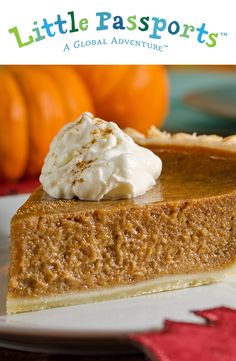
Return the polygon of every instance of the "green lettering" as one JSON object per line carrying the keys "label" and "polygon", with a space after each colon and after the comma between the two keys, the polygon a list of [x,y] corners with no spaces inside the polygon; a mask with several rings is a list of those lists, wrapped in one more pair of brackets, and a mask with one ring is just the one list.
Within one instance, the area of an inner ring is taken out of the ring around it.
{"label": "green lettering", "polygon": [[188,34],[189,31],[192,32],[195,30],[195,27],[191,25],[184,24],[183,27],[184,25],[184,31],[180,36],[180,37],[189,38],[190,36]]}
{"label": "green lettering", "polygon": [[84,18],[80,20],[79,25],[80,30],[85,31],[88,29],[88,19],[86,18]]}
{"label": "green lettering", "polygon": [[140,19],[140,23],[144,26],[143,27],[139,26],[138,28],[140,31],[144,31],[148,30],[149,26],[148,21],[149,21],[149,17],[147,16],[148,17],[143,17]]}
{"label": "green lettering", "polygon": [[80,30],[77,28],[76,29],[75,22],[74,11],[71,11],[66,14],[70,15],[71,19],[71,28],[70,33],[77,32]]}
{"label": "green lettering", "polygon": [[217,36],[218,38],[218,33],[211,33],[210,35],[209,33],[209,38],[211,41],[211,43],[206,42],[208,43],[205,44],[209,47],[215,47],[217,43],[216,40]]}
{"label": "green lettering", "polygon": [[15,28],[8,29],[9,33],[13,33],[14,34],[17,41],[19,47],[21,48],[21,47],[29,45],[33,43],[34,41],[33,35],[32,37],[30,34],[29,39],[29,41],[23,43],[22,41],[17,27],[13,27]]}
{"label": "green lettering", "polygon": [[131,26],[127,26],[127,30],[135,30],[137,26],[136,23],[136,15],[132,15],[134,16],[129,16],[127,19],[128,23],[132,25]]}
{"label": "green lettering", "polygon": [[[38,27],[36,27],[31,30],[36,33],[37,37],[35,39],[36,42],[46,39],[44,38],[46,37],[41,35]],[[37,21],[36,21],[32,24],[37,25]]]}

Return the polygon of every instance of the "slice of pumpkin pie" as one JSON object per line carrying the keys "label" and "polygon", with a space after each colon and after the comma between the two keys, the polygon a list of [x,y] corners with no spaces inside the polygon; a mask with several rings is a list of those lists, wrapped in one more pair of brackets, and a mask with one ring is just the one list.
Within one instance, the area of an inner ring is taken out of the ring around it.
{"label": "slice of pumpkin pie", "polygon": [[171,135],[152,128],[147,137],[130,129],[125,134],[114,124],[95,118],[86,112],[76,121],[63,128],[52,143],[40,177],[42,185],[17,212],[11,223],[11,256],[7,305],[7,313],[13,313],[139,295],[200,285],[223,280],[226,276],[235,272],[236,258],[236,137],[201,136],[182,134]]}

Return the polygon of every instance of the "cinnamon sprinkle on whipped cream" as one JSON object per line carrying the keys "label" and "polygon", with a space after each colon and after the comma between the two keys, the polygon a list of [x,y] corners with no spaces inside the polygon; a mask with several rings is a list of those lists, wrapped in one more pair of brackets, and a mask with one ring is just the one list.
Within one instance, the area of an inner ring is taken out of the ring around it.
{"label": "cinnamon sprinkle on whipped cream", "polygon": [[122,199],[135,197],[144,193],[156,184],[156,180],[160,175],[162,168],[162,163],[159,157],[149,150],[136,144],[131,137],[126,134],[113,122],[108,122],[96,117],[89,113],[84,113],[79,119],[66,125],[58,134],[51,143],[49,152],[45,160],[40,177],[40,181],[44,190],[52,197],[70,199],[76,197],[82,200],[98,201],[102,199]]}

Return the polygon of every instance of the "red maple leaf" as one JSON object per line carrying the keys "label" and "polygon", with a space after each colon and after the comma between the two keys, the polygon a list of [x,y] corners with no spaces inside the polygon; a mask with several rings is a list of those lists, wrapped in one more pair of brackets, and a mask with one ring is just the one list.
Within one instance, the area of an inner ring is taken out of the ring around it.
{"label": "red maple leaf", "polygon": [[203,318],[207,321],[204,325],[184,322],[177,322],[166,320],[164,324],[164,329],[160,331],[153,331],[130,335],[129,338],[142,346],[147,353],[157,360],[164,361],[236,361],[236,310],[224,307],[221,307],[203,311],[194,311],[195,314]]}

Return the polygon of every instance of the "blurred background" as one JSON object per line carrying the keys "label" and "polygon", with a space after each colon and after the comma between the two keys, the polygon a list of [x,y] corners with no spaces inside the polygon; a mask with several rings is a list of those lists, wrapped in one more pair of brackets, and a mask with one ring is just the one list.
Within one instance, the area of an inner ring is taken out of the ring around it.
{"label": "blurred background", "polygon": [[89,111],[106,120],[116,121],[121,128],[132,127],[141,132],[145,133],[152,124],[170,132],[211,133],[225,136],[236,133],[236,66],[151,66],[145,65],[87,66],[1,66],[0,71],[0,195],[13,194],[20,192],[28,192],[38,185],[38,179],[44,158],[47,153],[50,142],[60,129],[67,123],[76,119],[85,111]]}

